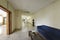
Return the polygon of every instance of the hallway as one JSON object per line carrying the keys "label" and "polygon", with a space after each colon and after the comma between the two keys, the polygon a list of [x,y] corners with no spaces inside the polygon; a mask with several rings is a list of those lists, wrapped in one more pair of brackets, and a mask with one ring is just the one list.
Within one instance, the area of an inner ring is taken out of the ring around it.
{"label": "hallway", "polygon": [[0,39],[1,40],[30,40],[30,38],[28,36],[28,32],[16,31],[18,32],[12,33],[14,34],[2,36],[0,35],[1,36]]}

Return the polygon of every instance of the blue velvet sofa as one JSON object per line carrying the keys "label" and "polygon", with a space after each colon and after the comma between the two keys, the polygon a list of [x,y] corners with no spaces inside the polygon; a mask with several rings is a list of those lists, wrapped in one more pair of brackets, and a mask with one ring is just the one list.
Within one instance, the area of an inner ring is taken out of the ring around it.
{"label": "blue velvet sofa", "polygon": [[45,40],[60,40],[60,30],[55,28],[49,27],[51,26],[42,25],[41,26],[37,26],[37,31],[41,34],[47,39]]}

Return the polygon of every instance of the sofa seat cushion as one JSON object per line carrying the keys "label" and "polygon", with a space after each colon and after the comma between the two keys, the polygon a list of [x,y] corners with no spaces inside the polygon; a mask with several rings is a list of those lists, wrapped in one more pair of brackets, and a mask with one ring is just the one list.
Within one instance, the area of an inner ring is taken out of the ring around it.
{"label": "sofa seat cushion", "polygon": [[43,35],[47,40],[60,40],[60,30],[50,27],[50,26],[43,25],[41,26],[37,26],[37,31]]}

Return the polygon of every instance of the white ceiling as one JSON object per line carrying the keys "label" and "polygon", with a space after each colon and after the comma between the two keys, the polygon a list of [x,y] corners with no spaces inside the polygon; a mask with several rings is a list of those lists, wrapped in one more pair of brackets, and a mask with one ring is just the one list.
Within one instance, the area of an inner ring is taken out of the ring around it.
{"label": "white ceiling", "polygon": [[10,4],[11,2],[12,4],[13,5],[15,9],[26,11],[32,12],[36,12],[37,11],[41,9],[39,8],[42,8],[48,5],[54,1],[55,0],[9,0]]}

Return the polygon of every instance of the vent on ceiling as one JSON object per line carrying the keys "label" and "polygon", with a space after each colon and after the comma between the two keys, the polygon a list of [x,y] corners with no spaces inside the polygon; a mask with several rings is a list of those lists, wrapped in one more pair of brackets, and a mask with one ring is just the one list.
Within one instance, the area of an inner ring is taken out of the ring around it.
{"label": "vent on ceiling", "polygon": [[31,13],[28,11],[23,11],[26,13]]}

